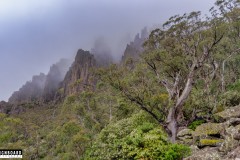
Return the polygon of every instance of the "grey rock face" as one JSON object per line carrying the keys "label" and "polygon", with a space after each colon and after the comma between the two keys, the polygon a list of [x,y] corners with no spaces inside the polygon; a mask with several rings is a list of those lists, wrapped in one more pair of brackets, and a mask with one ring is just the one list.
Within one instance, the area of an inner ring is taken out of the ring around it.
{"label": "grey rock face", "polygon": [[47,75],[43,91],[42,96],[42,98],[44,102],[48,102],[53,100],[60,85],[60,82],[62,82],[66,74],[69,69],[70,65],[70,60],[65,59],[61,59],[59,62],[51,66],[50,69],[49,73]]}
{"label": "grey rock face", "polygon": [[74,62],[67,73],[61,85],[62,92],[63,96],[65,96],[77,93],[84,90],[86,88],[90,87],[94,87],[95,81],[92,70],[96,66],[96,62],[93,55],[88,51],[85,51],[80,49],[78,51]]}
{"label": "grey rock face", "polygon": [[143,44],[147,38],[149,34],[148,34],[147,30],[146,26],[141,32],[141,37],[139,33],[135,36],[134,41],[130,42],[130,44],[127,44],[126,48],[124,52],[124,55],[122,57],[122,63],[124,63],[128,58],[137,59],[138,59],[141,52],[143,52]]}
{"label": "grey rock face", "polygon": [[14,92],[10,98],[9,97],[9,102],[13,104],[25,103],[28,102],[40,100],[43,92],[46,79],[46,75],[42,73],[40,75],[34,76],[33,77],[31,81],[26,82],[26,84],[22,86],[19,90],[19,91]]}

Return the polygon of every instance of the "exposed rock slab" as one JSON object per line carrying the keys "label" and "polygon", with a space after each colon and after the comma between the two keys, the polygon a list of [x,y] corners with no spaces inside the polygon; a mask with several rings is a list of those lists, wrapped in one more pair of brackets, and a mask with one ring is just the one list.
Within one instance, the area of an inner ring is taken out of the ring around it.
{"label": "exposed rock slab", "polygon": [[240,105],[238,106],[232,107],[221,112],[214,114],[224,120],[227,120],[231,118],[240,118]]}
{"label": "exposed rock slab", "polygon": [[193,134],[195,137],[198,136],[210,136],[221,135],[223,133],[224,129],[224,124],[222,123],[206,123],[202,124],[196,128]]}
{"label": "exposed rock slab", "polygon": [[64,97],[70,95],[83,91],[84,89],[89,87],[93,87],[95,83],[95,80],[93,76],[93,69],[96,65],[96,62],[94,57],[89,51],[85,51],[81,49],[78,51],[74,62],[67,73],[61,85],[61,87],[63,90],[63,95]]}
{"label": "exposed rock slab", "polygon": [[211,147],[207,147],[203,149],[196,152],[191,156],[184,159],[185,160],[222,160],[222,156],[221,155],[218,151],[217,148],[213,147],[209,148]]}

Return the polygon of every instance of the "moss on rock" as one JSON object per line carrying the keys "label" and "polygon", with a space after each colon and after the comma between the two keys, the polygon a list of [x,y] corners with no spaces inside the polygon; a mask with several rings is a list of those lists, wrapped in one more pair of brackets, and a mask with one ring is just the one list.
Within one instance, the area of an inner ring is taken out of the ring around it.
{"label": "moss on rock", "polygon": [[209,146],[216,147],[214,146],[219,146],[225,141],[222,139],[200,139],[199,145],[202,147],[205,146]]}
{"label": "moss on rock", "polygon": [[184,129],[180,131],[179,131],[177,135],[177,137],[183,137],[188,136],[192,136],[192,134],[193,130],[189,129]]}
{"label": "moss on rock", "polygon": [[240,105],[238,106],[232,107],[221,112],[215,114],[215,116],[220,118],[224,120],[227,120],[231,118],[236,118],[240,117]]}
{"label": "moss on rock", "polygon": [[222,160],[222,158],[220,154],[216,148],[217,147],[204,147],[206,148],[197,151],[192,155],[189,157],[182,159],[185,160]]}
{"label": "moss on rock", "polygon": [[221,133],[224,129],[224,125],[221,123],[205,123],[201,125],[196,128],[196,130],[195,130],[193,135],[196,136],[203,136],[220,135]]}

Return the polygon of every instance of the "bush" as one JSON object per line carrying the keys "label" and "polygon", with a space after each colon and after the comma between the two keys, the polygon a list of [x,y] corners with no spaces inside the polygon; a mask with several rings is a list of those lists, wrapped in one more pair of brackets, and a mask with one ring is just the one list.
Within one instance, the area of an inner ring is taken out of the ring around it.
{"label": "bush", "polygon": [[190,124],[188,127],[190,129],[195,130],[197,127],[198,126],[206,122],[204,121],[206,120],[198,120],[194,121],[191,123]]}
{"label": "bush", "polygon": [[240,91],[240,80],[239,80],[234,83],[227,86],[228,91],[229,90],[236,91]]}
{"label": "bush", "polygon": [[223,94],[220,98],[221,99],[220,104],[223,105],[227,107],[231,107],[236,106],[240,104],[240,95],[238,91],[234,91],[230,90],[232,91],[228,91]]}
{"label": "bush", "polygon": [[168,160],[179,160],[188,155],[191,149],[183,145],[175,144],[171,144],[168,140],[167,135],[163,131],[159,125],[155,123],[151,118],[141,112],[131,117],[112,124],[111,124],[104,128],[96,139],[94,144],[86,151],[85,159],[90,159],[94,160],[107,159],[116,160],[114,159],[123,160],[137,159]]}

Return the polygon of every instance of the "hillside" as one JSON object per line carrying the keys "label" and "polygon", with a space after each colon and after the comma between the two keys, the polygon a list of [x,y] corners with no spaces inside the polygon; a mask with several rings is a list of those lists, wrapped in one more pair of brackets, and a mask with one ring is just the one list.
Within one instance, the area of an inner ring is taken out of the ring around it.
{"label": "hillside", "polygon": [[0,147],[9,149],[18,148],[23,149],[24,159],[60,159],[73,160],[77,159],[96,160],[131,160],[135,159],[146,160],[235,160],[240,159],[240,59],[240,23],[239,18],[240,12],[239,1],[234,0],[217,1],[207,17],[203,16],[200,12],[192,12],[187,14],[172,16],[161,28],[157,28],[148,33],[146,28],[136,35],[134,40],[126,45],[120,64],[114,64],[108,47],[99,40],[91,51],[78,50],[73,62],[63,59],[51,66],[47,75],[42,74],[35,76],[17,91],[13,93],[8,102],[0,101]]}

